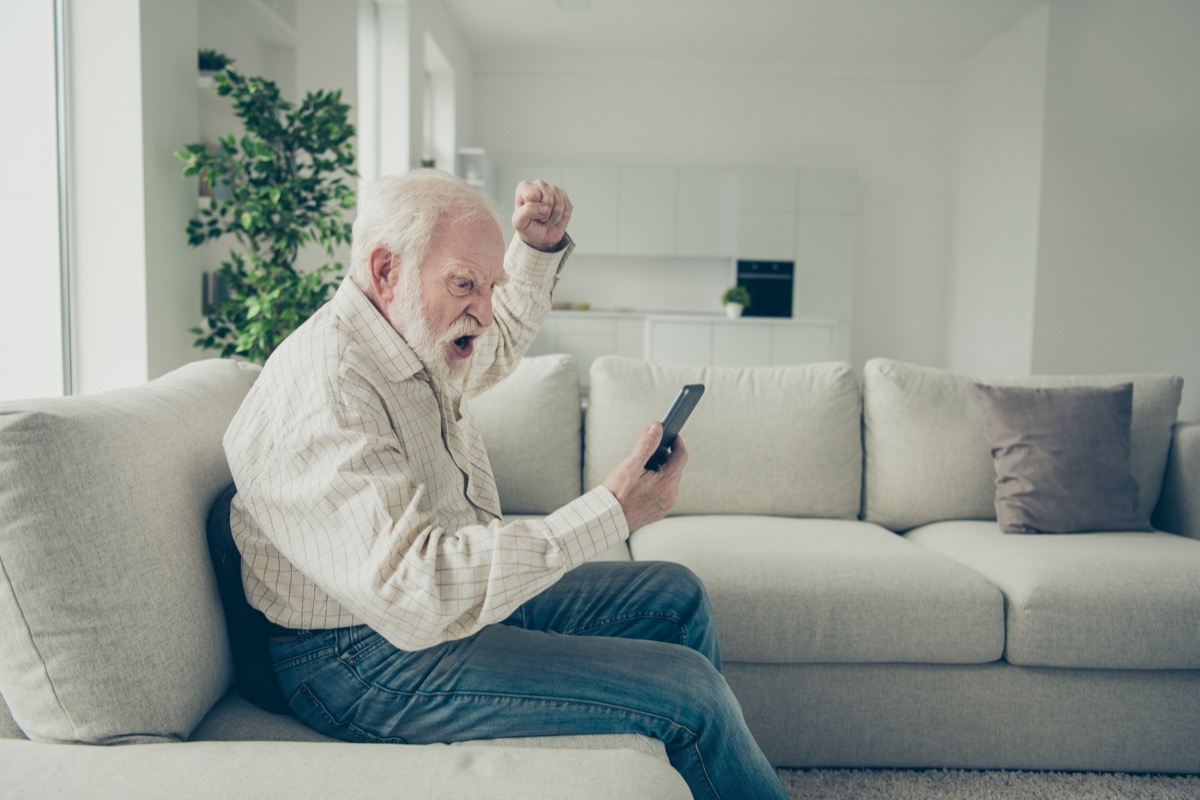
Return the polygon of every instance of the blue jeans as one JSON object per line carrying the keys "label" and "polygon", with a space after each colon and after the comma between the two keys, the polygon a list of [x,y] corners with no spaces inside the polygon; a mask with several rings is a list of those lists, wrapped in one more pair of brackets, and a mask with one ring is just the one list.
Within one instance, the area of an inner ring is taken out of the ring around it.
{"label": "blue jeans", "polygon": [[480,739],[574,734],[637,733],[663,741],[672,765],[681,773],[697,800],[744,798],[787,798],[777,776],[748,731],[739,705],[721,673],[717,639],[707,595],[699,579],[683,566],[666,562],[598,562],[581,565],[499,624],[490,625],[473,636],[416,651],[399,650],[367,626],[298,633],[294,641],[270,643],[277,679],[295,714],[310,727],[338,739],[366,742],[425,743]]}

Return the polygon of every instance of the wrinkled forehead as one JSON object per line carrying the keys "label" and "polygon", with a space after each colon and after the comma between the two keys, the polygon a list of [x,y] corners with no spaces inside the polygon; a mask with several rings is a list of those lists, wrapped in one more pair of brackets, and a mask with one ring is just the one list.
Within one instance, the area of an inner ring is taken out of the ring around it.
{"label": "wrinkled forehead", "polygon": [[507,280],[504,265],[504,241],[498,225],[492,219],[451,221],[440,223],[435,230],[434,240],[426,266],[446,274],[463,275],[483,284],[500,284]]}

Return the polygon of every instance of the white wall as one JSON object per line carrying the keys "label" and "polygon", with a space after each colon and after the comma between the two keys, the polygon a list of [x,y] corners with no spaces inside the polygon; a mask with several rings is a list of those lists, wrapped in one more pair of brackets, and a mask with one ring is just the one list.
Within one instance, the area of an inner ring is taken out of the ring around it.
{"label": "white wall", "polygon": [[947,367],[980,375],[1024,375],[1032,370],[1034,294],[1037,271],[1037,238],[1040,207],[1043,120],[1049,12],[1044,6],[968,60],[960,69],[956,84],[955,103],[954,193],[947,335]]}
{"label": "white wall", "polygon": [[[400,174],[420,165],[424,142],[426,42],[427,37],[434,41],[452,75],[455,98],[454,110],[439,123],[453,127],[455,141],[452,149],[473,145],[474,127],[475,66],[471,55],[456,25],[440,2],[433,0],[378,0],[376,17],[378,25],[379,69],[378,82],[379,100],[378,131],[366,132],[367,142],[378,141],[377,174]],[[438,163],[439,168],[454,172],[454,164]],[[363,174],[368,179],[375,174]]]}
{"label": "white wall", "polygon": [[[198,122],[196,72],[197,13],[195,0],[141,0],[142,121],[145,239],[145,263],[147,338],[147,377],[154,378],[203,355],[191,346],[195,337],[188,331],[199,321],[201,272],[198,253],[186,243],[186,222],[196,211],[195,181],[182,179],[182,163],[173,154],[196,137]],[[173,32],[171,38],[160,35],[163,29]]]}
{"label": "white wall", "polygon": [[[855,282],[854,360],[883,355],[929,364],[943,364],[949,227],[951,125],[954,88],[950,73],[875,68],[861,70],[768,72],[724,64],[561,64],[552,69],[532,64],[480,64],[475,90],[477,138],[495,164],[566,163],[583,166],[777,166],[857,169],[859,176],[859,243]],[[626,305],[646,307],[632,298]]]}
{"label": "white wall", "polygon": [[1161,371],[1182,374],[1186,382],[1181,417],[1200,421],[1200,89],[1200,4],[1192,0],[1096,0],[1086,3],[1057,3],[1051,7],[1041,217],[1032,364],[1036,372]]}
{"label": "white wall", "polygon": [[146,234],[140,12],[140,0],[115,0],[104,4],[77,2],[67,4],[71,49],[70,90],[73,271],[75,295],[76,390],[84,394],[141,383],[148,377],[147,338]]}
{"label": "white wall", "polygon": [[5,179],[0,184],[0,304],[0,400],[60,395],[64,393],[60,302],[55,90],[54,5],[44,0],[10,0],[4,7],[4,24],[0,26],[0,74],[21,77],[6,84],[5,115],[20,119],[20,124],[0,124],[0,151],[9,155],[5,168]]}
{"label": "white wall", "polygon": [[199,260],[187,246],[184,231],[188,215],[195,210],[195,182],[184,181],[174,151],[196,138],[196,0],[115,0],[109,4],[69,3],[72,232],[77,392],[92,393],[144,382],[196,357],[187,329],[196,323],[199,311]]}

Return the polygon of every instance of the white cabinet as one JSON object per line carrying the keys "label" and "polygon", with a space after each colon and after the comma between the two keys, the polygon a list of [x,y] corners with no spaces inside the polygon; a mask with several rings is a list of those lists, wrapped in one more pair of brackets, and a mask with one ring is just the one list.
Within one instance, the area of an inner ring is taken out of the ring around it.
{"label": "white cabinet", "polygon": [[794,212],[796,208],[797,182],[797,170],[788,168],[745,168],[737,171],[738,211],[749,211]]}
{"label": "white cabinet", "polygon": [[650,362],[678,365],[706,365],[711,363],[712,355],[712,322],[665,321],[648,319],[646,323],[646,357]]}
{"label": "white cabinet", "polygon": [[582,312],[579,316],[554,314],[546,319],[538,336],[527,352],[531,356],[559,353],[567,353],[574,357],[580,370],[581,384],[586,390],[591,362],[603,355],[620,355],[640,359],[643,355],[644,326],[642,317],[592,316]]}
{"label": "white cabinet", "polygon": [[748,323],[726,324],[713,324],[712,335],[712,349],[710,363],[725,366],[768,366],[772,364],[772,328],[777,326]]}
{"label": "white cabinet", "polygon": [[793,312],[797,317],[828,316],[846,320],[853,318],[853,294],[856,242],[855,217],[844,214],[802,214],[797,216],[797,240],[795,252],[795,271]]}
{"label": "white cabinet", "polygon": [[767,211],[743,211],[738,214],[738,228],[736,254],[737,259],[775,261],[792,261],[795,257],[797,220],[795,212]]}
{"label": "white cabinet", "polygon": [[833,340],[834,326],[802,325],[772,325],[770,364],[778,365],[801,364],[833,360],[837,358],[833,348]]}
{"label": "white cabinet", "polygon": [[620,193],[620,171],[615,168],[596,168],[562,167],[561,184],[568,194],[574,209],[568,230],[577,247],[577,252],[583,254],[610,254],[618,252],[618,240]]}
{"label": "white cabinet", "polygon": [[679,169],[677,176],[677,208],[675,254],[679,256],[710,257],[731,257],[734,253],[734,237],[736,197],[734,172],[721,169]]}
{"label": "white cabinet", "polygon": [[663,168],[631,168],[620,170],[620,196],[618,253],[637,256],[673,256],[675,252],[677,187],[676,170]]}
{"label": "white cabinet", "polygon": [[737,170],[737,227],[736,258],[752,260],[789,261],[794,259],[796,243],[797,170],[785,168],[749,168]]}
{"label": "white cabinet", "polygon": [[844,358],[836,348],[834,321],[789,322],[759,322],[752,319],[720,320],[675,319],[666,317],[648,317],[646,323],[646,359],[657,363],[681,365],[746,366],[782,366],[825,361]]}

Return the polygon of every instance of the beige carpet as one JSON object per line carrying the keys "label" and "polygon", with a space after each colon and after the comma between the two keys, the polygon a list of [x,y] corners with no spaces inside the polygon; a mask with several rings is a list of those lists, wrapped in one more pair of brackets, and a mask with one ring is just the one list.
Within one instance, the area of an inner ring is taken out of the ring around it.
{"label": "beige carpet", "polygon": [[1200,800],[1200,776],[1174,776],[1052,772],[923,770],[792,770],[780,769],[779,774],[792,800]]}

